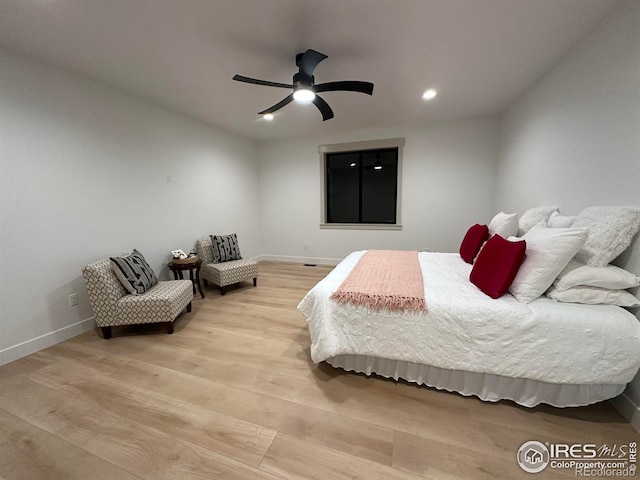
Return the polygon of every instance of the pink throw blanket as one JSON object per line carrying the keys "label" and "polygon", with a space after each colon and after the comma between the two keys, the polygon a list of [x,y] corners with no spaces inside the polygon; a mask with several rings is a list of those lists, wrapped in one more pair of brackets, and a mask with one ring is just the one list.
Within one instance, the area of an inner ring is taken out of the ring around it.
{"label": "pink throw blanket", "polygon": [[350,273],[337,290],[330,297],[338,302],[366,306],[376,310],[387,309],[397,311],[426,311],[426,305],[424,295],[423,278],[418,259],[417,251],[369,250],[363,255]]}

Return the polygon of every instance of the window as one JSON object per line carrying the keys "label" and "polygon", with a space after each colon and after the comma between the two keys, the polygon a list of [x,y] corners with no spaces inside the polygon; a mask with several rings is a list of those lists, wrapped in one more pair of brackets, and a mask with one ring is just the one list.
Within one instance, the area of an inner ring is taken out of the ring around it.
{"label": "window", "polygon": [[401,159],[401,148],[404,143],[402,138],[349,144],[320,146],[323,186],[322,228],[358,228],[401,229],[399,220]]}

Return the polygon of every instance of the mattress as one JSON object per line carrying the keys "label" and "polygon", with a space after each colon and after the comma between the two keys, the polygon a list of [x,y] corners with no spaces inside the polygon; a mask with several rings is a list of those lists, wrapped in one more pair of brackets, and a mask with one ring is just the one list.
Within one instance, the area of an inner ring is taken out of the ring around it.
{"label": "mattress", "polygon": [[[311,358],[316,363],[328,361],[351,370],[379,373],[370,368],[356,369],[358,358],[382,359],[436,368],[444,372],[466,372],[479,375],[474,382],[486,375],[507,379],[522,379],[549,385],[591,386],[599,392],[598,397],[617,395],[634,376],[640,366],[640,323],[634,315],[618,306],[565,304],[544,297],[525,305],[509,295],[493,300],[468,281],[471,267],[456,254],[423,252],[418,255],[423,277],[427,312],[411,313],[369,310],[365,307],[339,304],[329,299],[364,253],[360,251],[349,255],[324,279],[311,289],[297,307],[307,319],[311,338]],[[385,371],[379,374],[394,377]]]}

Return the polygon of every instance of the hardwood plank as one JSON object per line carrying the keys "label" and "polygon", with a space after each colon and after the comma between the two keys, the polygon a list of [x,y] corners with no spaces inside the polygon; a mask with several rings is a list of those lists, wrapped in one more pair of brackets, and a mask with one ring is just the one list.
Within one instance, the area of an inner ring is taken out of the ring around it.
{"label": "hardwood plank", "polygon": [[[394,444],[393,466],[398,469],[429,478],[436,478],[440,480],[455,480],[463,478],[478,480],[509,480],[530,478],[531,474],[524,471],[518,466],[516,459],[517,446],[510,458],[496,457],[465,448],[457,447],[452,448],[450,444],[424,438],[400,432],[396,432]],[[567,473],[547,469],[535,475],[535,479],[567,479]]]}
{"label": "hardwood plank", "polygon": [[71,398],[69,402],[63,402],[64,397],[59,394],[53,389],[39,384],[27,378],[20,378],[4,385],[0,392],[0,402],[1,408],[41,429],[58,436],[75,445],[82,446],[100,429],[103,419],[102,412],[98,411],[91,405],[80,403]]}
{"label": "hardwood plank", "polygon": [[238,364],[234,364],[219,377],[216,381],[300,404],[388,427],[414,431],[419,428],[423,431],[429,431],[431,424],[427,414],[436,416],[443,422],[456,425],[465,425],[461,420],[469,417],[468,409],[445,402],[432,392],[425,390],[422,399],[392,395],[377,387],[387,381],[378,378],[356,377],[345,378],[332,376],[332,372],[327,373],[322,369],[317,368],[309,372],[304,372],[307,381],[301,381],[299,376],[286,375],[266,369],[262,369]]}
{"label": "hardwood plank", "polygon": [[45,385],[51,385],[50,378],[64,375],[69,381],[53,387],[75,398],[93,405],[97,411],[111,412],[129,420],[135,421],[178,438],[189,441],[252,466],[258,465],[276,434],[275,430],[244,421],[148,390],[102,375],[87,375],[87,371],[67,362],[61,362],[28,377]]}
{"label": "hardwood plank", "polygon": [[139,363],[113,373],[112,376],[166,395],[171,395],[197,405],[229,415],[323,445],[331,445],[345,452],[383,464],[391,465],[393,431],[373,424],[315,409],[269,396],[214,382],[196,378],[187,373],[159,367],[149,364]]}
{"label": "hardwood plank", "polygon": [[261,464],[260,469],[274,474],[282,478],[294,480],[324,480],[328,479],[337,480],[392,480],[396,479],[415,480],[426,478],[412,475],[396,469],[365,460],[352,457],[332,449],[297,440],[284,434],[279,433]]}
{"label": "hardwood plank", "polygon": [[198,356],[216,360],[220,362],[227,362],[246,365],[251,368],[258,364],[261,368],[277,370],[284,374],[297,376],[302,375],[306,376],[309,370],[314,367],[309,355],[308,350],[304,345],[298,342],[285,341],[267,338],[246,333],[239,333],[219,331],[217,337],[211,339],[210,344],[197,352]]}
{"label": "hardwood plank", "polygon": [[22,480],[26,479],[41,480],[84,480],[88,479],[103,480],[134,480],[142,478],[130,473],[79,448],[72,444],[34,426],[29,422],[14,416],[0,408],[0,478],[6,480]]}
{"label": "hardwood plank", "polygon": [[[3,408],[12,409],[11,414],[30,422],[36,417],[40,428],[56,435],[80,448],[143,478],[151,479],[164,478],[186,479],[219,478],[238,480],[258,479],[273,480],[271,476],[202,447],[176,438],[137,422],[106,412],[100,412],[93,406],[64,393],[22,378],[21,383],[14,382],[11,392],[1,392]],[[100,415],[94,427],[88,428],[87,417]],[[86,413],[87,408],[92,410],[92,416]],[[62,419],[67,422],[61,429]],[[21,401],[29,398],[28,402]]]}
{"label": "hardwood plank", "polygon": [[216,303],[212,302],[203,306],[199,312],[198,319],[190,324],[193,334],[198,333],[208,335],[215,331],[225,330],[231,332],[244,332],[259,335],[276,336],[281,339],[289,340],[291,335],[301,331],[307,332],[307,325],[302,315],[294,309],[285,309],[278,307],[264,306],[245,303]]}
{"label": "hardwood plank", "polygon": [[4,365],[0,369],[0,380],[6,379],[26,374],[48,365],[53,362],[47,355],[40,352],[38,352]]}
{"label": "hardwood plank", "polygon": [[233,480],[268,479],[274,480],[272,476],[260,472],[193,444],[181,441],[134,423],[123,422],[115,417],[110,416],[105,419],[100,432],[87,443],[88,449],[110,460],[125,465],[133,472],[150,479],[164,478],[187,479],[220,478]]}

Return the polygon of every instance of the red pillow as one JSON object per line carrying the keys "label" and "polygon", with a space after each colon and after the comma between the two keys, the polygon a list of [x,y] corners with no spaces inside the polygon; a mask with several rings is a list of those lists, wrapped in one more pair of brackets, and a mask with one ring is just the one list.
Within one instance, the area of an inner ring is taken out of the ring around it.
{"label": "red pillow", "polygon": [[526,245],[525,240],[511,242],[496,234],[489,239],[478,256],[470,275],[470,281],[483,291],[487,295],[495,299],[501,296],[507,291],[514,279],[525,257]]}
{"label": "red pillow", "polygon": [[475,224],[468,230],[460,246],[459,252],[461,257],[466,263],[473,264],[473,261],[482,245],[489,237],[489,231],[487,225],[483,225]]}

